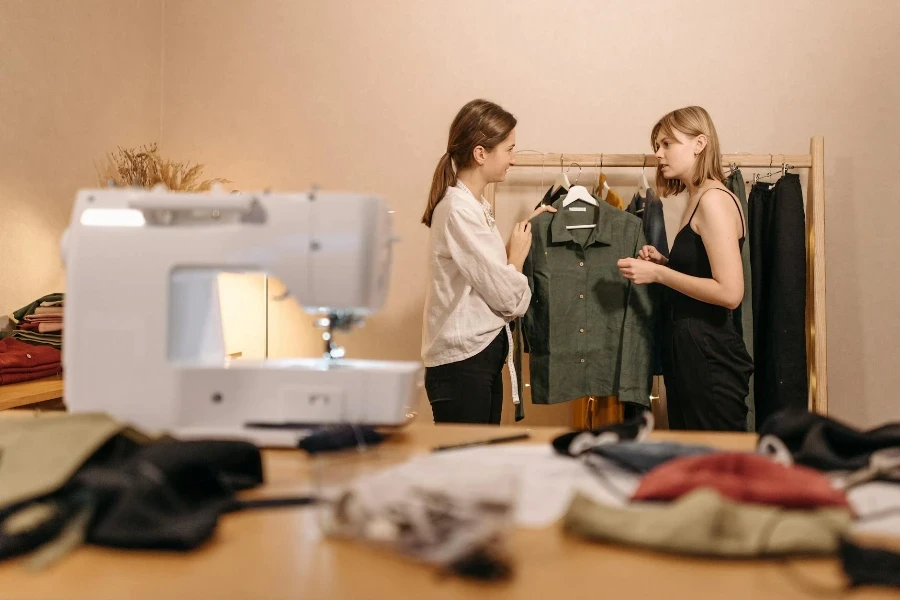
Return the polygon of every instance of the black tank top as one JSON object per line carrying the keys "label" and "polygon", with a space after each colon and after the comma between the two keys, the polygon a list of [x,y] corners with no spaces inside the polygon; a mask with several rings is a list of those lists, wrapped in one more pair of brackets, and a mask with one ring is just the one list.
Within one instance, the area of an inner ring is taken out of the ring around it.
{"label": "black tank top", "polygon": [[[713,188],[727,192],[732,198],[741,216],[742,234],[738,242],[740,250],[742,249],[746,234],[744,220],[737,198],[728,189],[715,187],[702,192],[697,204],[686,225],[678,232],[671,248],[668,265],[673,270],[692,276],[702,278],[713,278],[708,255],[701,237],[690,226],[704,195]],[[697,300],[670,288],[666,288],[672,316],[676,318],[689,317],[705,318],[717,322],[726,321],[730,311],[726,308]]]}

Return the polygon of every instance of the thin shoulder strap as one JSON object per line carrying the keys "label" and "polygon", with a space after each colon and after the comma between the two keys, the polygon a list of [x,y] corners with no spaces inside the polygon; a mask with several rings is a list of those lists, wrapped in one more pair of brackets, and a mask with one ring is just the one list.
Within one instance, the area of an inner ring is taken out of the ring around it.
{"label": "thin shoulder strap", "polygon": [[711,187],[706,190],[701,195],[690,218],[689,217],[688,226],[691,222],[698,209],[703,196],[709,191],[716,189],[727,192],[733,200],[738,211],[742,226],[742,237],[746,236],[746,231],[744,218],[738,199],[731,191],[724,187]]}

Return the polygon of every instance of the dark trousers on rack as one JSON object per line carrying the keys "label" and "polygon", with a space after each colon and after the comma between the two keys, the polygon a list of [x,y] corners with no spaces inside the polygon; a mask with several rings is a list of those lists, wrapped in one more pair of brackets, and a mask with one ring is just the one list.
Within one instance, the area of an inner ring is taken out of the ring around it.
{"label": "dark trousers on rack", "polygon": [[484,350],[473,356],[464,360],[434,367],[426,367],[425,386],[432,410],[435,423],[461,423],[500,424],[503,398],[502,370],[505,363],[509,344],[505,329],[502,329],[497,336]]}
{"label": "dark trousers on rack", "polygon": [[753,185],[749,199],[749,224],[754,321],[755,402],[757,431],[773,413],[787,407],[805,409],[808,405],[808,386],[805,326],[806,288],[806,232],[802,192],[798,174],[786,174],[773,185],[764,181]]}

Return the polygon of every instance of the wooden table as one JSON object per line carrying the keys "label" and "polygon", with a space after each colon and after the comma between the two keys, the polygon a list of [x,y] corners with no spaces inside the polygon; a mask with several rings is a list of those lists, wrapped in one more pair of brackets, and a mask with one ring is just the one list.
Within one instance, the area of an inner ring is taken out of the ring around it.
{"label": "wooden table", "polygon": [[19,383],[0,385],[0,410],[15,408],[61,399],[63,395],[63,375],[57,375]]}
{"label": "wooden table", "polygon": [[[132,600],[189,598],[274,600],[303,599],[545,598],[550,599],[603,598],[645,598],[667,600],[807,599],[817,597],[797,586],[792,573],[826,586],[840,586],[844,580],[836,559],[797,559],[788,567],[775,560],[743,561],[687,558],[588,542],[566,535],[557,525],[543,530],[517,530],[512,541],[518,573],[513,581],[502,584],[481,584],[454,578],[440,579],[432,568],[355,543],[323,539],[317,527],[315,508],[246,512],[223,517],[215,539],[203,549],[186,554],[118,551],[93,547],[82,548],[45,572],[30,573],[20,560],[0,565],[0,599]],[[519,432],[522,428],[508,427],[436,426],[421,424],[411,426],[395,440],[385,444],[403,453],[426,452],[431,446]],[[264,457],[268,483],[253,496],[275,496],[308,492],[312,463],[298,451],[266,451]],[[717,445],[723,449],[744,450],[754,447],[752,434],[695,434],[656,432],[652,437]],[[897,590],[866,589],[846,595],[852,599],[898,598]],[[563,429],[543,428],[532,430],[533,442],[546,442]]]}

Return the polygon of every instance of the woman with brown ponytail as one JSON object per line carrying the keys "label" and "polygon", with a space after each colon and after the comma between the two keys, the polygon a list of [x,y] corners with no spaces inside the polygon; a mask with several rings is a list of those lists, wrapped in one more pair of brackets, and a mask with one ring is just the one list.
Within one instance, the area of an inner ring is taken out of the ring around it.
{"label": "woman with brown ponytail", "polygon": [[[482,196],[486,184],[504,181],[508,168],[514,164],[516,118],[496,104],[485,100],[472,100],[461,109],[451,124],[447,148],[434,173],[429,199],[422,221],[430,229],[429,280],[424,313],[422,356],[426,369],[425,386],[436,423],[500,423],[503,392],[501,374],[504,362],[511,364],[512,339],[508,323],[526,312],[531,299],[531,290],[522,268],[531,246],[531,227],[528,221],[517,223],[506,247],[496,226],[490,206]],[[532,216],[554,209],[542,205]],[[516,386],[513,382],[514,401],[518,401]]]}

